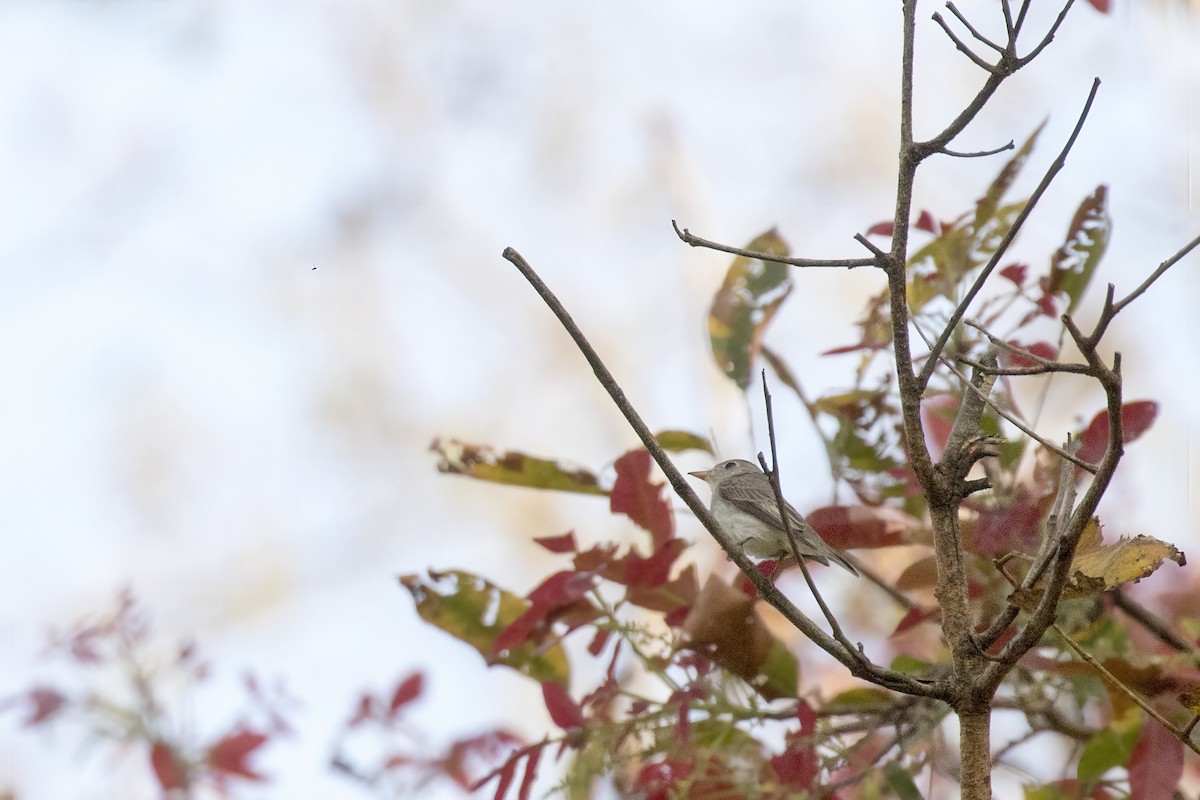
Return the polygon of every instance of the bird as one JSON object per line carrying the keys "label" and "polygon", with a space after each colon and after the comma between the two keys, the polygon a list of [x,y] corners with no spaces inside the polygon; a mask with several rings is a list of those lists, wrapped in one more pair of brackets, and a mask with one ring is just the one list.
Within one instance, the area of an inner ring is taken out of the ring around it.
{"label": "bird", "polygon": [[[712,469],[687,473],[706,482],[712,491],[711,512],[720,525],[742,548],[746,554],[759,558],[784,558],[793,554],[786,539],[775,494],[770,479],[757,465],[743,459],[733,459],[718,463]],[[793,506],[785,501],[784,506],[796,549],[800,555],[824,565],[833,562],[857,576],[858,572],[849,562],[827,544],[820,535]]]}

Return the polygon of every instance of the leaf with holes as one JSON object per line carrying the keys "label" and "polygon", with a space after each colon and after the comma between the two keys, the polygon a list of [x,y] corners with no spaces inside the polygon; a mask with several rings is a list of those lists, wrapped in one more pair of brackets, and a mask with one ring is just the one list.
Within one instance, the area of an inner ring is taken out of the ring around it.
{"label": "leaf with holes", "polygon": [[500,452],[488,446],[465,443],[454,439],[437,438],[431,444],[430,451],[439,454],[438,470],[443,473],[456,474],[497,483],[534,488],[589,494],[606,495],[608,491],[599,486],[597,476],[586,469],[568,466],[553,460],[539,458],[515,451]]}
{"label": "leaf with holes", "polygon": [[[785,264],[738,256],[729,268],[723,285],[714,297],[708,320],[710,341],[715,361],[724,374],[744,389],[749,385],[752,365],[759,352],[765,329],[792,289],[791,268]],[[787,257],[789,249],[776,230],[772,229],[751,241],[746,249],[777,257]]]}
{"label": "leaf with holes", "polygon": [[1049,289],[1053,292],[1061,292],[1068,297],[1067,315],[1074,312],[1106,250],[1112,230],[1112,220],[1107,209],[1107,187],[1101,183],[1093,193],[1082,201],[1070,225],[1066,239],[1051,257]]}
{"label": "leaf with holes", "polygon": [[520,597],[466,571],[452,570],[444,572],[430,571],[428,579],[416,574],[400,576],[400,583],[412,594],[418,613],[423,619],[473,647],[491,664],[502,664],[540,681],[555,680],[565,684],[569,676],[569,668],[565,651],[560,644],[539,648],[527,642],[499,655],[493,655],[493,646],[498,636],[529,609],[532,604]]}

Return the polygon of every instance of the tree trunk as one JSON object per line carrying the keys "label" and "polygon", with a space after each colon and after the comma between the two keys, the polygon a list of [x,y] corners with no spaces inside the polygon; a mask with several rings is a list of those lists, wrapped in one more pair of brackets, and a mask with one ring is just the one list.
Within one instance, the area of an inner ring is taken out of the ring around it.
{"label": "tree trunk", "polygon": [[961,774],[961,800],[991,800],[990,715],[990,707],[985,703],[981,708],[959,709]]}

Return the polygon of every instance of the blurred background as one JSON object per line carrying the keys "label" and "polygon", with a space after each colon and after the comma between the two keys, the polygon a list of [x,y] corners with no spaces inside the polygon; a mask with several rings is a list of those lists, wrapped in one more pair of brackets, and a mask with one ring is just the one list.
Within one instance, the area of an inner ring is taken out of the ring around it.
{"label": "blurred background", "polygon": [[[419,621],[395,576],[432,567],[473,569],[522,594],[560,562],[528,541],[575,528],[581,541],[637,536],[599,500],[502,488],[437,474],[429,442],[442,435],[605,468],[636,441],[562,330],[500,252],[515,246],[561,297],[652,427],[712,433],[724,455],[749,456],[763,445],[758,396],[746,399],[711,363],[704,318],[730,258],[679,243],[671,219],[701,236],[738,245],[776,224],[797,255],[862,257],[852,236],[893,213],[900,4],[875,0],[810,3],[764,0],[714,6],[671,0],[495,3],[483,1],[48,0],[0,3],[0,613],[0,697],[60,674],[41,658],[46,631],[110,606],[121,588],[133,589],[166,639],[195,638],[215,672],[188,712],[197,731],[212,728],[236,710],[241,672],[282,679],[302,702],[292,718],[297,734],[255,757],[273,780],[245,797],[367,797],[326,768],[334,733],[363,688],[383,690],[411,668],[427,670],[427,694],[411,713],[436,743],[501,722],[535,738],[548,727],[535,686],[484,666],[475,652]],[[1049,122],[1016,193],[1028,193],[1071,131],[1095,75],[1104,81],[1086,129],[1013,253],[1042,269],[1084,195],[1108,183],[1115,235],[1080,317],[1090,325],[1108,280],[1123,294],[1200,230],[1200,8],[1195,3],[1120,0],[1106,17],[1080,1],[1044,56],[1008,82],[956,149],[991,149]],[[1160,400],[1159,422],[1130,452],[1102,511],[1108,535],[1146,532],[1195,551],[1200,377],[1194,320],[1200,268],[1193,254],[1117,320],[1107,342],[1123,353],[1128,398]],[[143,757],[84,745],[79,730],[25,731],[12,711],[0,717],[0,787],[20,797],[153,798],[157,793]],[[882,282],[874,271],[806,270],[768,336],[814,392],[848,384],[854,363],[818,353],[855,340],[850,324]],[[984,80],[932,23],[927,2],[918,34],[917,135],[932,135],[954,116]],[[831,498],[820,446],[797,403],[776,399],[788,496],[802,510]],[[966,210],[1004,163],[1000,158],[931,161],[919,178],[916,205],[946,220]],[[1057,439],[1101,407],[1091,390],[1047,407],[1040,429]],[[699,525],[679,517],[705,570],[721,562]],[[986,33],[1003,25],[993,2],[958,4]],[[1027,52],[1057,9],[1037,1]]]}

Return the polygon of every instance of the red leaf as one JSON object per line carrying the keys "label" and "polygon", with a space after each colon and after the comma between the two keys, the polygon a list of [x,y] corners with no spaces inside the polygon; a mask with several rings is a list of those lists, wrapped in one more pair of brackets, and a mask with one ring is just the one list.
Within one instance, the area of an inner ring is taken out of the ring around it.
{"label": "red leaf", "polygon": [[815,783],[818,771],[818,761],[813,739],[816,722],[816,712],[802,699],[797,709],[797,717],[800,723],[799,731],[787,735],[785,749],[783,753],[771,759],[771,767],[784,785],[793,788],[810,791]]}
{"label": "red leaf", "polygon": [[536,747],[530,751],[526,763],[524,776],[518,794],[518,800],[528,800],[542,752],[542,747]]}
{"label": "red leaf", "polygon": [[389,705],[388,716],[394,718],[400,708],[416,699],[422,693],[424,680],[422,672],[417,671],[400,682],[395,689]]}
{"label": "red leaf", "polygon": [[208,751],[207,762],[215,772],[241,777],[248,780],[257,781],[263,780],[264,776],[254,771],[247,762],[252,754],[260,747],[268,741],[268,737],[251,729],[239,729],[219,740]]}
{"label": "red leaf", "polygon": [[890,636],[895,637],[904,633],[922,623],[940,617],[940,609],[936,608],[923,608],[920,606],[914,605],[904,616]]}
{"label": "red leaf", "polygon": [[1000,270],[999,274],[1012,282],[1018,287],[1023,287],[1027,275],[1028,265],[1017,263],[1013,263]]}
{"label": "red leaf", "polygon": [[364,692],[360,697],[354,714],[346,724],[347,728],[353,728],[366,721],[375,719],[376,715],[376,707],[373,696]]}
{"label": "red leaf", "polygon": [[[1042,341],[1027,345],[1015,340],[1009,340],[1007,344],[1045,360],[1054,360],[1058,354],[1056,347],[1047,342]],[[1039,366],[1039,362],[1022,354],[1008,350],[1002,350],[998,356],[1002,367],[1023,368]]]}
{"label": "red leaf", "polygon": [[514,777],[518,762],[516,758],[509,758],[502,766],[499,771],[499,779],[496,791],[494,795],[494,800],[503,800]]}
{"label": "red leaf", "polygon": [[922,210],[914,226],[916,229],[935,234],[940,234],[941,227],[931,213],[927,210]]}
{"label": "red leaf", "polygon": [[995,557],[1011,551],[1031,552],[1036,549],[1042,512],[1043,498],[1035,496],[1028,486],[1019,485],[1009,505],[1003,506],[980,508],[974,535],[967,545],[971,552],[988,557]]}
{"label": "red leaf", "polygon": [[908,544],[909,534],[920,527],[920,521],[895,509],[884,507],[854,506],[825,506],[811,511],[806,518],[830,546],[840,550],[856,548],[878,548]]}
{"label": "red leaf", "polygon": [[[1122,419],[1124,444],[1129,444],[1141,436],[1153,424],[1158,412],[1158,403],[1154,401],[1135,401],[1122,405]],[[1081,447],[1077,454],[1079,458],[1090,463],[1097,463],[1103,456],[1108,446],[1108,412],[1104,409],[1093,418],[1081,436]]]}
{"label": "red leaf", "polygon": [[[516,763],[525,750],[519,748],[522,740],[504,729],[495,729],[490,731],[455,741],[450,747],[445,756],[435,764],[444,774],[465,790],[474,792],[493,779],[501,775],[511,762],[515,768]],[[482,760],[494,761],[503,751],[506,758],[505,763],[478,779],[473,779],[468,775],[470,763]]]}
{"label": "red leaf", "polygon": [[151,765],[160,786],[165,792],[176,789],[182,789],[187,787],[186,777],[181,765],[177,760],[171,748],[165,743],[160,740],[153,743],[150,750],[150,757]]}
{"label": "red leaf", "polygon": [[641,769],[634,783],[634,788],[645,793],[646,800],[664,800],[674,796],[672,791],[681,781],[686,780],[693,770],[693,764],[689,762],[668,760],[663,762],[649,764]]}
{"label": "red leaf", "polygon": [[606,572],[605,577],[616,582],[631,586],[655,587],[666,583],[669,578],[671,567],[686,546],[686,542],[681,539],[669,539],[648,558],[643,558],[632,550],[623,560],[625,568],[623,577],[619,580]]}
{"label": "red leaf", "polygon": [[952,394],[938,394],[923,400],[920,407],[920,414],[931,454],[935,460],[940,459],[961,403],[961,398]]}
{"label": "red leaf", "polygon": [[614,463],[617,475],[610,497],[610,508],[613,513],[624,513],[635,523],[651,533],[656,549],[672,537],[674,522],[669,503],[664,496],[663,484],[650,482],[651,456],[645,449],[629,451]]}
{"label": "red leaf", "polygon": [[585,596],[591,589],[595,581],[594,574],[565,570],[552,575],[545,580],[529,594],[528,599],[535,607],[550,608],[568,604]]}
{"label": "red leaf", "polygon": [[1111,0],[1087,0],[1088,4],[1101,13],[1108,14],[1111,9]]}
{"label": "red leaf", "polygon": [[66,701],[66,697],[55,689],[35,686],[25,696],[32,705],[30,715],[22,722],[27,728],[39,725],[51,718],[63,707]]}
{"label": "red leaf", "polygon": [[587,648],[588,652],[593,656],[598,656],[603,649],[611,634],[610,630],[598,628]]}
{"label": "red leaf", "polygon": [[564,553],[575,552],[577,548],[573,532],[569,532],[560,536],[548,537],[535,537],[533,541],[544,548],[553,553]]}
{"label": "red leaf", "polygon": [[1132,753],[1129,764],[1130,797],[1138,799],[1172,798],[1183,775],[1184,761],[1183,745],[1180,740],[1157,721],[1148,718],[1145,722],[1139,739]]}
{"label": "red leaf", "polygon": [[890,221],[875,223],[866,232],[867,235],[892,236],[894,232],[894,224]]}
{"label": "red leaf", "polygon": [[562,685],[555,681],[543,681],[542,685],[543,695],[546,706],[551,718],[557,725],[565,730],[582,728],[584,720],[582,711]]}
{"label": "red leaf", "polygon": [[589,572],[580,572],[564,570],[550,576],[531,592],[528,598],[532,606],[502,631],[492,643],[493,655],[514,648],[525,642],[532,631],[552,613],[584,597],[591,590],[596,576]]}

